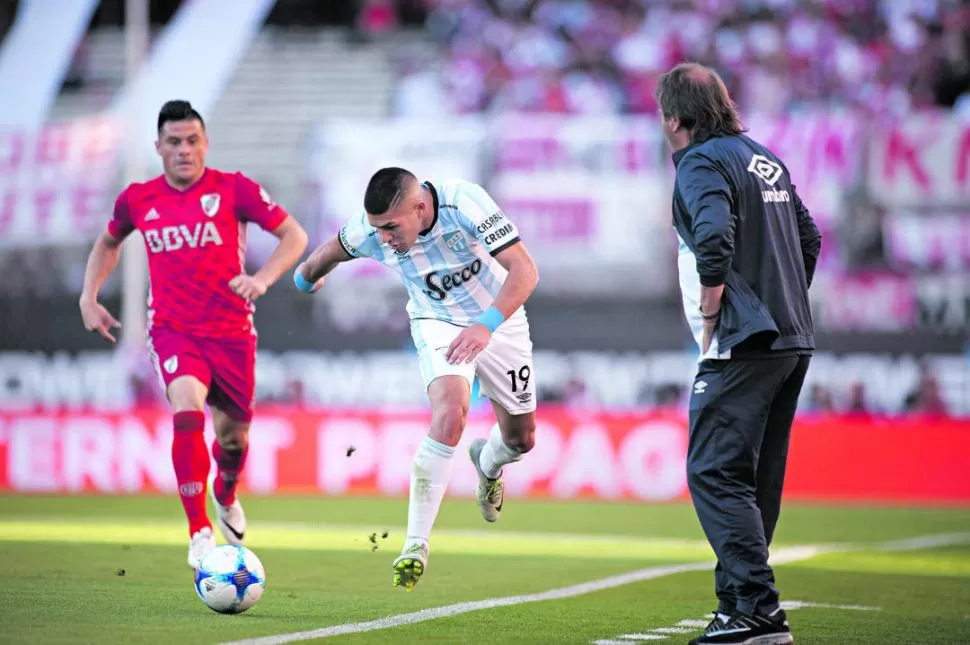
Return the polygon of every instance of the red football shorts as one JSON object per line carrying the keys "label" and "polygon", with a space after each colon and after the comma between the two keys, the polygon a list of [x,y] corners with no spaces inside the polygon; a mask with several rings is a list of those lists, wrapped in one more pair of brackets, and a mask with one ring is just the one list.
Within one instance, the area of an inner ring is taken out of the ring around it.
{"label": "red football shorts", "polygon": [[209,405],[222,411],[235,421],[248,422],[252,419],[255,400],[255,371],[256,337],[220,340],[199,337],[161,328],[154,328],[149,333],[149,346],[156,369],[164,383],[166,391],[172,381],[181,376],[193,376],[209,388],[207,398]]}

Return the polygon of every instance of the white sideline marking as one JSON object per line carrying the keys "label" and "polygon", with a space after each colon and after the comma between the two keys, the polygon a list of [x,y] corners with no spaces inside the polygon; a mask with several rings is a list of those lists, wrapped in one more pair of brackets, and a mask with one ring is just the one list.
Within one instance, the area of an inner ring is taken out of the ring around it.
{"label": "white sideline marking", "polygon": [[656,634],[646,633],[633,633],[629,634],[622,634],[616,638],[625,639],[628,645],[630,640],[661,640],[666,638],[666,636],[660,636]]}
{"label": "white sideline marking", "polygon": [[[712,562],[694,562],[676,565],[652,567],[539,593],[495,598],[478,601],[460,603],[403,614],[399,614],[364,622],[342,624],[306,631],[228,642],[219,645],[276,645],[340,635],[361,633],[398,627],[493,608],[574,597],[643,581],[691,571],[711,569]],[[883,542],[874,546],[881,550],[916,550],[970,543],[970,533],[947,533]],[[808,559],[823,553],[873,547],[872,545],[828,544],[779,549],[770,559],[771,564],[784,564]],[[624,641],[600,640],[597,645],[616,645]],[[819,603],[800,603],[799,607],[827,607]],[[879,608],[863,608],[850,605],[832,607],[874,610]],[[659,634],[651,634],[649,640],[657,640],[667,637]],[[680,621],[685,626],[687,621]]]}
{"label": "white sideline marking", "polygon": [[[674,547],[709,547],[708,541],[701,539],[656,538],[619,534],[573,533],[462,529],[446,529],[440,532],[451,536],[477,538],[501,538],[536,540],[551,542],[567,541],[602,542],[626,542]],[[818,546],[839,550],[872,548],[884,551],[920,550],[937,547],[970,544],[970,532],[952,532],[900,539],[875,543],[832,543]],[[399,535],[406,527],[397,525],[350,525],[344,524],[300,522],[253,522],[253,527],[292,531],[324,531],[328,530],[358,532],[365,535],[379,527]]]}
{"label": "white sideline marking", "polygon": [[[627,643],[645,640],[664,640],[669,635],[683,634],[695,632],[697,628],[705,628],[708,624],[709,620],[700,620],[686,619],[678,622],[676,627],[661,627],[652,629],[650,633],[635,633],[618,635],[618,639],[628,639],[624,641],[606,640],[594,641],[592,645],[612,645],[620,643]],[[806,608],[823,608],[845,610],[868,611],[881,611],[881,608],[858,605],[843,605],[793,600],[780,602],[783,609],[788,610],[796,610]]]}
{"label": "white sideline marking", "polygon": [[702,620],[686,619],[687,620],[682,620],[677,623],[677,626],[686,627],[701,628],[705,628],[710,623],[710,619],[706,620]]}
{"label": "white sideline marking", "polygon": [[[710,569],[714,564],[709,561],[650,567],[600,579],[538,593],[494,598],[460,603],[403,614],[394,615],[369,621],[332,626],[306,631],[229,642],[221,645],[276,645],[348,634],[355,634],[397,627],[449,617],[470,612],[529,603],[568,598],[680,573]],[[781,549],[771,560],[773,564],[781,564],[809,558],[825,550],[814,547],[795,547],[791,549]]]}
{"label": "white sideline marking", "polygon": [[539,593],[504,597],[461,603],[390,616],[370,621],[332,626],[308,631],[236,641],[222,645],[275,645],[347,634],[354,634],[391,628],[439,619],[475,611],[542,601],[568,598],[638,582],[689,571],[710,569],[712,565],[709,561],[685,564],[647,568],[623,574]]}
{"label": "white sideline marking", "polygon": [[793,600],[795,601],[784,601],[780,602],[782,609],[789,610],[796,610],[806,608],[821,608],[845,610],[864,611],[881,611],[881,607],[875,607],[860,605],[832,604]]}
{"label": "white sideline marking", "polygon": [[945,546],[954,546],[970,543],[970,533],[963,532],[921,536],[904,539],[885,542],[877,546],[877,550],[888,551],[899,551],[922,550]]}

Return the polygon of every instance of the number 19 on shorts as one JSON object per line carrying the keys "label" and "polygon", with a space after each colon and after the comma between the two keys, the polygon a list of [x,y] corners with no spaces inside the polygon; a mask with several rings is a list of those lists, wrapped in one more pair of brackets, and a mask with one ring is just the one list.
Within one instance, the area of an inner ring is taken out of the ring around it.
{"label": "number 19 on shorts", "polygon": [[528,386],[531,373],[530,369],[528,365],[524,365],[517,370],[510,370],[506,372],[507,376],[510,378],[511,386],[511,391],[515,393],[521,390],[526,390]]}

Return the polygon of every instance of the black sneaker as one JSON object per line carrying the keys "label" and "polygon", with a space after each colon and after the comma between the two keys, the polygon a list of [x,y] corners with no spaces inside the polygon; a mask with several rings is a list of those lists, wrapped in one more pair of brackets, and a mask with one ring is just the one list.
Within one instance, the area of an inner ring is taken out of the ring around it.
{"label": "black sneaker", "polygon": [[759,616],[749,617],[742,615],[733,615],[726,621],[722,619],[722,615],[716,615],[702,635],[691,641],[689,645],[791,645],[793,640],[785,612],[779,608],[770,616]]}
{"label": "black sneaker", "polygon": [[688,645],[697,645],[701,642],[700,639],[715,630],[719,628],[719,626],[725,624],[732,616],[716,611],[713,614],[713,619],[705,628],[701,635],[689,641]]}

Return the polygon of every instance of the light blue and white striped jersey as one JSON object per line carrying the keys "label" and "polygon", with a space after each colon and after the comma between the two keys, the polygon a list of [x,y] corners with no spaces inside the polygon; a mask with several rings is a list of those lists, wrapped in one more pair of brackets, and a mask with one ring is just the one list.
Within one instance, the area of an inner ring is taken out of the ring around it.
{"label": "light blue and white striped jersey", "polygon": [[469,326],[492,304],[507,276],[507,271],[493,256],[519,241],[519,231],[480,185],[458,179],[422,183],[431,192],[435,217],[430,226],[407,252],[400,254],[381,242],[377,230],[368,223],[366,212],[349,219],[340,230],[338,238],[347,253],[354,257],[370,257],[386,265],[400,274],[409,293],[408,314],[412,320],[425,318],[440,320],[462,326]]}

